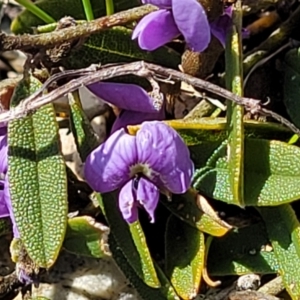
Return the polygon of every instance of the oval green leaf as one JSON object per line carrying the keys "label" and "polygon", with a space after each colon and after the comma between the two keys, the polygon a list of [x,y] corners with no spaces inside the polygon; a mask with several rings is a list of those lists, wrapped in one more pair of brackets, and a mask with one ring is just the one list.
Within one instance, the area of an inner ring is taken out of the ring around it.
{"label": "oval green leaf", "polygon": [[[58,129],[53,106],[50,104],[44,106],[32,114],[22,119],[11,121],[8,126],[8,143],[9,147],[8,158],[8,174],[11,198],[14,214],[21,238],[28,253],[34,263],[41,267],[48,268],[53,265],[57,257],[64,239],[66,229],[67,217],[67,181],[64,161],[60,151]],[[32,76],[28,76],[20,81],[15,90],[11,102],[11,106],[16,106],[19,102],[33,93],[41,86],[40,82]]]}
{"label": "oval green leaf", "polygon": [[275,256],[278,262],[279,272],[282,277],[284,285],[290,296],[294,300],[300,299],[300,225],[295,213],[290,205],[282,205],[282,206],[270,208],[260,208],[259,210],[265,222],[270,241],[271,241]]}
{"label": "oval green leaf", "polygon": [[[245,139],[245,166],[244,170],[245,176],[244,190],[245,206],[275,206],[294,201],[300,198],[300,148],[289,144],[277,141]],[[232,204],[234,204],[230,183],[229,167],[227,157],[226,145],[218,149],[217,153],[212,155],[213,159],[209,158],[206,166],[195,172],[200,175],[195,177],[194,187],[206,196]],[[201,146],[198,144],[198,151],[201,151]]]}
{"label": "oval green leaf", "polygon": [[94,63],[98,64],[116,63],[132,62],[138,60],[142,60],[177,69],[181,59],[179,54],[170,48],[166,47],[161,47],[154,51],[145,51],[140,49],[137,42],[132,40],[132,30],[118,26],[90,36],[81,47],[73,49],[67,59],[63,63],[67,68],[74,69],[87,67]]}

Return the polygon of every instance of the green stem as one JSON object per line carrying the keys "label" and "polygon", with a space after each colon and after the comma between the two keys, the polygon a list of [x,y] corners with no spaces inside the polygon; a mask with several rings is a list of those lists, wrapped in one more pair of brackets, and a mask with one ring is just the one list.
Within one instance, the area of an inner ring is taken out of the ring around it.
{"label": "green stem", "polygon": [[24,7],[33,14],[48,24],[57,22],[54,19],[29,0],[16,0],[16,2]]}
{"label": "green stem", "polygon": [[90,0],[82,0],[83,5],[87,21],[89,21],[94,20],[94,16]]}
{"label": "green stem", "polygon": [[[57,27],[58,23],[57,22],[55,23],[47,24],[45,25],[41,25],[36,27],[36,33],[46,33],[53,32]],[[76,20],[76,25],[80,25],[85,23],[88,21],[84,20]]]}
{"label": "green stem", "polygon": [[110,15],[114,14],[114,5],[113,0],[106,0],[106,15]]}

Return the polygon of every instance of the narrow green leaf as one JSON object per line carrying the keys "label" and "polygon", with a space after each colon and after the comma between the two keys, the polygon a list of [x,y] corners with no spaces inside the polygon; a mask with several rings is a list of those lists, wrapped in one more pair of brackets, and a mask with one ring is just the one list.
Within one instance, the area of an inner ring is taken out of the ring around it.
{"label": "narrow green leaf", "polygon": [[39,18],[46,23],[52,23],[56,21],[50,16],[33,3],[29,0],[16,0],[16,2],[25,8],[37,17]]}
{"label": "narrow green leaf", "polygon": [[232,227],[220,219],[216,220],[214,219],[200,210],[196,203],[196,197],[195,193],[189,190],[184,194],[173,195],[171,201],[168,201],[166,198],[162,197],[161,202],[177,217],[191,226],[199,230],[207,233],[214,236],[222,236],[226,234]]}
{"label": "narrow green leaf", "polygon": [[284,285],[290,296],[294,300],[300,299],[300,225],[295,213],[290,205],[284,205],[274,208],[260,208],[259,210],[266,224],[268,234],[271,241],[275,256],[277,259],[279,267],[279,272],[282,277]]}
{"label": "narrow green leaf", "polygon": [[146,282],[149,286],[157,288],[161,285],[157,276],[151,256],[147,245],[145,236],[142,228],[138,220],[135,222],[129,225],[129,227],[134,243],[139,254],[141,259],[143,269],[143,273],[146,274],[145,278],[147,278],[147,282]]}
{"label": "narrow green leaf", "polygon": [[161,288],[152,288],[145,284],[145,283],[137,274],[132,266],[128,261],[127,258],[117,242],[113,234],[109,234],[109,242],[112,253],[115,260],[118,266],[123,272],[130,282],[135,288],[143,300],[154,300],[152,299],[159,300],[179,300],[179,298],[168,282],[165,281],[165,276],[161,276],[162,272],[158,269],[157,271],[161,281],[163,284]]}
{"label": "narrow green leaf", "polygon": [[[10,186],[10,192],[15,219],[23,242],[30,257],[38,266],[48,268],[55,262],[63,242],[66,229],[67,217],[67,181],[64,161],[60,151],[58,129],[53,106],[50,104],[44,106],[32,114],[22,119],[11,121],[8,126],[8,143],[9,147],[8,158],[8,175]],[[16,86],[11,102],[11,106],[14,107],[20,103],[20,101],[27,97],[37,90],[42,84],[32,76],[27,76]]]}
{"label": "narrow green leaf", "polygon": [[[230,187],[231,187],[233,199],[232,198],[232,203],[244,207],[244,186],[243,188],[244,180],[244,175],[243,171],[244,167],[244,128],[243,121],[244,111],[243,107],[231,101],[227,101],[228,138],[228,150],[229,172]],[[225,51],[226,63],[226,85],[227,89],[240,96],[243,96],[243,90],[242,49],[241,39],[242,17],[241,1],[237,1],[234,5],[232,21],[233,19],[233,25],[228,35]]]}
{"label": "narrow green leaf", "polygon": [[112,15],[114,12],[114,0],[106,0],[106,14],[108,15]]}
{"label": "narrow green leaf", "polygon": [[92,127],[83,109],[80,101],[79,92],[77,91],[68,95],[70,108],[70,121],[72,133],[73,133],[78,152],[83,162],[87,159],[86,158],[91,152],[94,149],[99,145],[99,140]]}
{"label": "narrow green leaf", "polygon": [[[244,170],[245,176],[244,189],[245,205],[252,206],[275,206],[291,202],[300,198],[300,147],[277,141],[245,139],[245,166]],[[221,148],[218,153],[213,155],[214,159],[208,158],[206,166],[196,171],[194,186],[201,193],[209,197],[226,202],[230,204],[234,204],[230,181],[229,164],[228,166],[226,147]],[[198,144],[197,149],[201,152],[201,146]]]}
{"label": "narrow green leaf", "polygon": [[[70,16],[77,20],[86,20],[83,4],[82,6],[82,0],[50,0],[39,0],[35,1],[35,5],[53,17],[57,21],[66,16]],[[33,29],[40,25],[44,24],[44,22],[27,10],[24,10],[14,19],[11,25],[11,29],[13,33],[18,34],[29,33],[33,33]],[[117,12],[138,6],[141,4],[138,0],[114,0],[114,4],[115,12]],[[91,4],[95,18],[98,18],[106,15],[106,9],[105,0],[91,0]]]}
{"label": "narrow green leaf", "polygon": [[80,217],[76,217],[68,220],[68,223],[66,235],[63,246],[68,251],[80,255],[89,256],[97,258],[100,258],[111,255],[108,246],[108,240],[109,228],[102,224],[97,222],[92,218],[88,216],[82,216]]}
{"label": "narrow green leaf", "polygon": [[173,216],[170,216],[167,225],[165,242],[166,246],[166,273],[179,296],[184,300],[193,299],[197,296],[200,285],[202,270],[204,266],[205,250],[205,243],[204,234]]}
{"label": "narrow green leaf", "polygon": [[262,222],[230,232],[222,238],[214,238],[210,247],[207,264],[209,274],[213,276],[242,275],[249,273],[267,274],[276,273],[278,270],[278,263],[269,241],[267,232],[263,222]]}
{"label": "narrow green leaf", "polygon": [[87,22],[88,21],[94,20],[94,16],[93,11],[90,0],[82,0],[82,2],[84,9]]}
{"label": "narrow green leaf", "polygon": [[[194,146],[200,144],[204,142],[217,142],[222,141],[228,137],[227,128],[227,120],[224,118],[201,118],[199,119],[190,121],[180,120],[175,120],[165,121],[165,123],[175,129],[181,136],[185,142],[189,146]],[[256,138],[273,139],[285,141],[289,139],[291,135],[290,130],[276,123],[266,122],[260,122],[253,120],[244,120],[245,132],[246,137]]]}
{"label": "narrow green leaf", "polygon": [[132,30],[118,26],[91,36],[86,40],[82,47],[71,50],[70,56],[62,63],[68,68],[75,68],[73,69],[88,67],[93,63],[97,63],[101,62],[101,64],[123,62],[130,62],[138,60],[143,60],[149,62],[156,63],[168,67],[177,69],[181,59],[179,54],[173,50],[167,47],[161,47],[154,51],[145,51],[140,49],[137,42],[132,40]]}
{"label": "narrow green leaf", "polygon": [[128,224],[124,221],[119,209],[118,204],[118,191],[109,193],[101,194],[101,200],[98,196],[99,203],[101,208],[104,213],[110,228],[111,232],[122,251],[128,262],[132,267],[136,274],[148,285],[152,287],[159,287],[160,285],[153,277],[153,272],[147,268],[148,262],[146,264],[145,262],[138,251],[131,234]]}

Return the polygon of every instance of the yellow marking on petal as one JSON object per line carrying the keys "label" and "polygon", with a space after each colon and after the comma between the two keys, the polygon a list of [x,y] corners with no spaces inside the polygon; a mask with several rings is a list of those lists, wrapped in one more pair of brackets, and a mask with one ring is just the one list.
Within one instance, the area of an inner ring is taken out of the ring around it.
{"label": "yellow marking on petal", "polygon": [[139,129],[140,129],[141,125],[129,125],[127,126],[128,134],[131,135],[135,136]]}

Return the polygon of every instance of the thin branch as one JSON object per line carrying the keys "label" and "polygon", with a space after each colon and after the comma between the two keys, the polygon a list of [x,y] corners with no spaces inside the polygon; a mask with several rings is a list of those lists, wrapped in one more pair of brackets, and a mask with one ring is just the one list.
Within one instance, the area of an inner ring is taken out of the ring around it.
{"label": "thin branch", "polygon": [[62,43],[69,42],[81,38],[90,36],[90,35],[113,27],[114,26],[123,25],[140,19],[149,13],[158,9],[157,7],[149,4],[143,6],[137,7],[108,16],[103,17],[74,27],[70,27],[48,33],[33,35],[26,35],[12,36],[4,33],[0,33],[0,51],[17,50],[33,50],[43,48],[50,48]]}
{"label": "thin branch", "polygon": [[[227,90],[209,82],[183,73],[175,70],[162,67],[158,65],[138,61],[137,62],[122,64],[113,64],[105,65],[101,67],[94,65],[84,69],[64,71],[49,78],[38,91],[22,101],[18,106],[7,111],[0,112],[0,122],[5,122],[24,117],[44,105],[52,102],[65,95],[78,89],[82,86],[86,86],[94,83],[115,77],[133,74],[147,79],[151,78],[166,80],[182,81],[220,96],[245,107],[245,109],[253,114],[260,114],[270,116],[286,126],[300,136],[300,130],[293,124],[286,119],[275,113],[262,107],[261,101],[256,99],[238,96]],[[78,77],[61,86],[45,95],[41,95],[44,90],[54,81],[67,76]]]}

